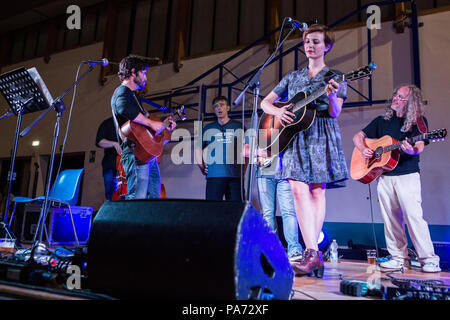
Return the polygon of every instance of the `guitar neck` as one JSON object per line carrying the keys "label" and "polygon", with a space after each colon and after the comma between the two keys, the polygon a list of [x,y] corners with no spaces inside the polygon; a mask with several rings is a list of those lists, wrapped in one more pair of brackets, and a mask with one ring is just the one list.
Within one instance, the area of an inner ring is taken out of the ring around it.
{"label": "guitar neck", "polygon": [[[314,92],[309,96],[307,97],[300,103],[295,104],[295,106],[292,110],[292,112],[295,112],[307,105],[311,103],[317,99],[321,96],[326,93],[326,86],[324,86]],[[340,79],[334,80],[338,83],[339,83],[345,80],[345,76],[343,77],[338,78]]]}
{"label": "guitar neck", "polygon": [[[335,77],[334,80],[338,83],[345,81],[353,81],[359,79],[365,78],[372,74],[372,71],[376,69],[376,65],[374,63],[370,63],[368,66],[361,68],[349,73]],[[300,101],[296,102],[295,96],[286,103],[281,105],[286,105],[291,103],[295,104],[293,108],[289,111],[296,112],[300,109],[317,99],[321,96],[326,93],[326,85],[325,85],[313,93],[309,96]]]}
{"label": "guitar neck", "polygon": [[316,91],[311,95],[307,97],[304,101],[300,107],[300,105],[296,105],[294,112],[296,111],[305,105],[307,105],[309,104],[320,97],[321,96],[326,93],[325,87]]}
{"label": "guitar neck", "polygon": [[[427,139],[427,133],[410,138],[409,141],[411,145],[414,145],[416,142],[421,141]],[[383,152],[388,152],[392,151],[401,147],[402,141],[400,141],[396,143],[385,147],[383,148]]]}

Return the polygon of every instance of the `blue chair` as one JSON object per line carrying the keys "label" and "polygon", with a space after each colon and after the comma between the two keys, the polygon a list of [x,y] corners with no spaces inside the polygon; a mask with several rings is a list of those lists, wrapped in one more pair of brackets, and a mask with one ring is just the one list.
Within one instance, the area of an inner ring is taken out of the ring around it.
{"label": "blue chair", "polygon": [[[53,207],[56,203],[60,205],[63,204],[68,207],[73,228],[75,239],[78,246],[79,244],[74,222],[71,207],[75,205],[77,201],[79,193],[80,184],[84,170],[85,169],[67,169],[60,172],[55,181],[49,193],[49,208]],[[17,204],[20,203],[39,202],[41,203],[45,201],[45,196],[41,196],[36,198],[18,197],[14,197],[12,201],[15,202],[14,210],[10,222],[11,223]],[[45,228],[45,222],[43,222]]]}

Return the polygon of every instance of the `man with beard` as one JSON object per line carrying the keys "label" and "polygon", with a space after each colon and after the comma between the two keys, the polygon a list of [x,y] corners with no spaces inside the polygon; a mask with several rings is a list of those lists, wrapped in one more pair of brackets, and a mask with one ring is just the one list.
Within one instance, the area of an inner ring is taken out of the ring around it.
{"label": "man with beard", "polygon": [[407,239],[404,224],[406,222],[410,236],[422,267],[423,272],[441,272],[439,264],[440,258],[435,253],[427,222],[423,219],[419,162],[419,154],[423,152],[428,141],[418,141],[413,145],[410,139],[426,131],[427,121],[424,115],[424,105],[421,90],[414,85],[403,85],[394,90],[391,104],[386,107],[385,114],[376,118],[354,136],[353,141],[356,147],[365,159],[371,159],[375,153],[366,145],[365,138],[377,139],[387,135],[397,140],[402,141],[400,157],[398,163],[394,169],[386,172],[379,177],[377,187],[378,197],[385,228],[384,227],[387,248],[392,258],[386,262],[382,262],[380,266],[385,269],[401,269],[405,267],[408,260]]}
{"label": "man with beard", "polygon": [[132,121],[138,124],[146,126],[157,132],[166,127],[170,132],[177,126],[171,116],[167,117],[163,122],[150,119],[148,114],[141,104],[135,91],[144,89],[147,78],[147,72],[148,66],[142,59],[132,56],[127,56],[120,62],[118,75],[122,83],[115,91],[111,99],[111,104],[117,133],[121,141],[122,155],[121,162],[125,171],[127,180],[127,193],[125,200],[160,198],[161,181],[158,164],[156,157],[148,162],[143,162],[135,157],[134,146],[135,142],[125,137],[121,132],[119,128],[128,121]]}

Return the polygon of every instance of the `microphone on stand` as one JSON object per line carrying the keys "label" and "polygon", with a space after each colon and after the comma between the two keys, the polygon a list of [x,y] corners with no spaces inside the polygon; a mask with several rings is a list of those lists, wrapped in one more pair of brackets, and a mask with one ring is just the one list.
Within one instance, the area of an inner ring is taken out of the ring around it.
{"label": "microphone on stand", "polygon": [[106,66],[110,63],[109,62],[106,58],[101,59],[103,60],[97,61],[84,61],[81,63],[92,65],[99,65]]}
{"label": "microphone on stand", "polygon": [[304,32],[308,27],[309,26],[305,23],[302,23],[289,17],[287,18],[288,22],[289,22],[294,26],[298,28],[299,28],[300,31]]}

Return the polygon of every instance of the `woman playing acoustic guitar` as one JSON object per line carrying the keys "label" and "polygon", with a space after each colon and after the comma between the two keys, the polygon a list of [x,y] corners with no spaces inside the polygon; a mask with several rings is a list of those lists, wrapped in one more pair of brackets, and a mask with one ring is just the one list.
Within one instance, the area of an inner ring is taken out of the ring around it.
{"label": "woman playing acoustic guitar", "polygon": [[282,80],[266,97],[262,102],[261,106],[264,112],[277,116],[284,125],[288,125],[294,121],[296,115],[289,111],[290,105],[278,108],[273,103],[287,91],[289,100],[302,90],[308,95],[321,88],[326,87],[326,93],[315,101],[315,107],[317,111],[316,119],[308,129],[296,135],[283,154],[280,178],[289,180],[294,199],[296,213],[302,235],[306,248],[300,261],[292,264],[295,274],[313,274],[322,278],[324,267],[322,254],[318,249],[317,241],[325,218],[325,188],[345,187],[345,182],[348,178],[348,172],[341,144],[341,137],[337,119],[342,109],[343,102],[346,98],[347,86],[345,82],[339,84],[331,78],[342,73],[338,71],[329,69],[325,64],[324,59],[325,54],[330,51],[334,43],[334,34],[325,26],[316,24],[309,27],[303,34],[305,52],[308,59],[308,67],[288,73]]}

